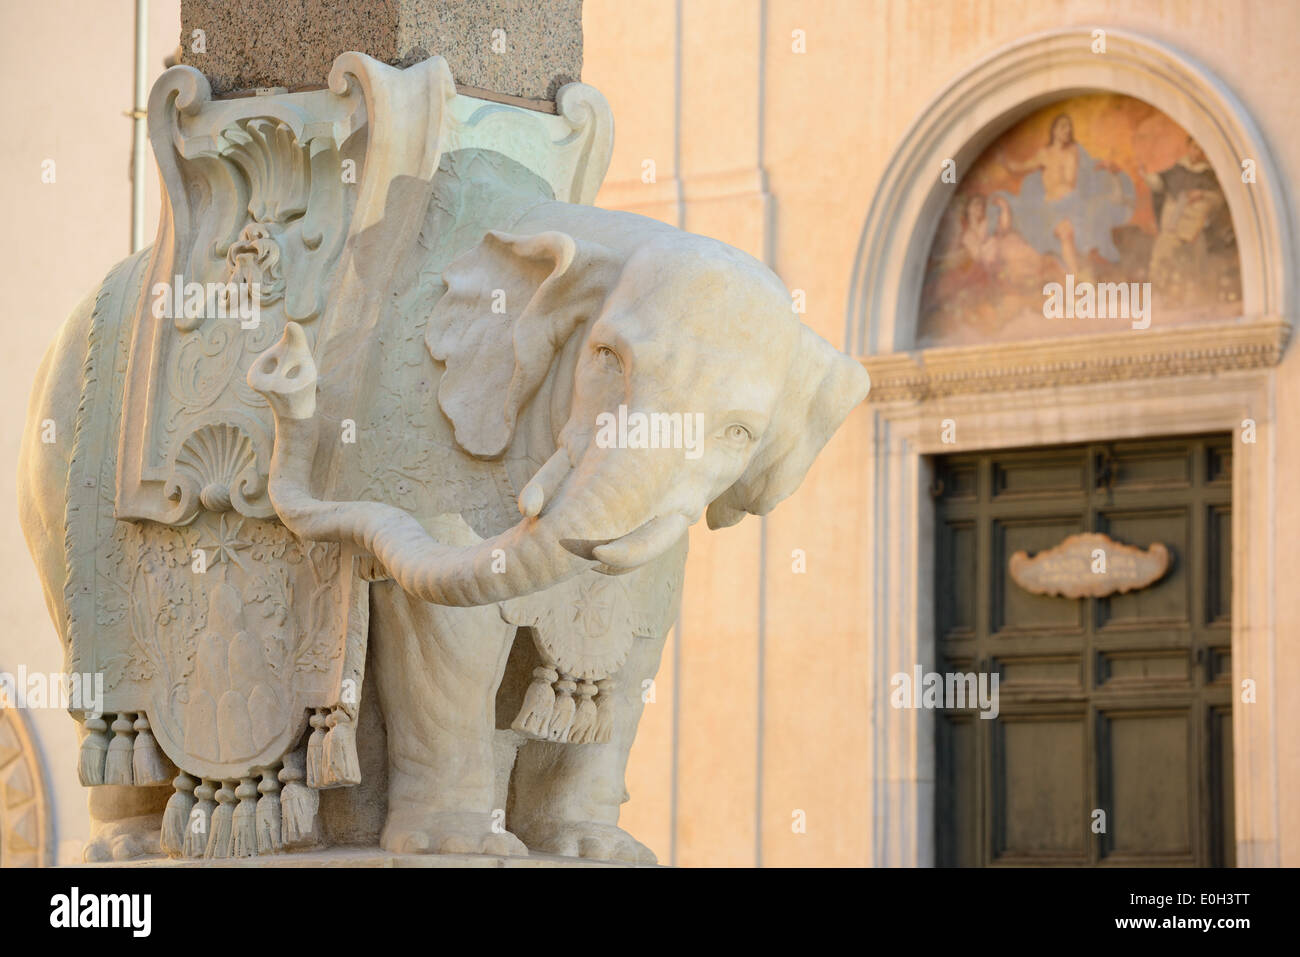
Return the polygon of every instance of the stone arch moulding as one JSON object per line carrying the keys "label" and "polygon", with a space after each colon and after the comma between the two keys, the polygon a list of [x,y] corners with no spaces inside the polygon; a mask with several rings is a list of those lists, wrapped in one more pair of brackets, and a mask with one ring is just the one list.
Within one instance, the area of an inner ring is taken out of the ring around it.
{"label": "stone arch moulding", "polygon": [[15,707],[0,707],[0,867],[51,866],[54,862],[49,793],[38,750],[22,711]]}
{"label": "stone arch moulding", "polygon": [[[927,350],[926,361],[909,360],[872,369],[874,400],[992,389],[1004,382],[1012,387],[1152,374],[1154,366],[1134,353],[1151,354],[1171,374],[1276,364],[1285,345],[1295,312],[1293,229],[1283,180],[1260,131],[1236,96],[1206,68],[1162,43],[1124,31],[1106,29],[1106,53],[1092,53],[1093,27],[1077,27],[1036,34],[1002,47],[957,78],[923,110],[887,166],[860,238],[846,320],[846,343],[860,355],[879,357],[915,350],[921,288],[930,247],[953,186],[939,179],[945,161],[952,158],[962,172],[1007,128],[1050,102],[1086,92],[1114,92],[1141,99],[1164,112],[1196,138],[1220,177],[1234,221],[1242,270],[1242,317],[1227,323],[1149,331],[1141,336],[1082,336],[1053,340],[1049,351],[1042,340],[997,344],[993,371],[978,348],[963,360],[954,348]],[[1255,160],[1256,182],[1243,184],[1240,174],[1243,159]],[[1107,371],[1089,375],[1090,356]]]}

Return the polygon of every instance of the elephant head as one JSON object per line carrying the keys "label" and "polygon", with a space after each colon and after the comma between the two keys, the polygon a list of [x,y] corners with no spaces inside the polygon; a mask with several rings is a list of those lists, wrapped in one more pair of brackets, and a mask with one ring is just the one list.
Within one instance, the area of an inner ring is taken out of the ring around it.
{"label": "elephant head", "polygon": [[305,539],[352,541],[370,550],[408,592],[427,601],[456,605],[485,604],[545,589],[589,568],[614,574],[635,569],[666,551],[705,512],[712,528],[734,524],[747,513],[764,514],[794,491],[825,442],[870,387],[866,371],[796,320],[788,293],[776,275],[751,257],[713,240],[662,228],[624,252],[555,230],[518,236],[494,231],[445,269],[446,292],[431,315],[427,339],[432,356],[445,366],[437,397],[462,449],[485,460],[506,454],[527,408],[549,376],[560,395],[570,395],[567,418],[553,437],[555,451],[520,492],[518,524],[487,540],[438,541],[404,511],[379,503],[318,501],[307,488],[315,448],[314,369],[302,332],[290,324],[283,340],[252,365],[248,381],[271,401],[278,428],[269,494],[285,524]]}

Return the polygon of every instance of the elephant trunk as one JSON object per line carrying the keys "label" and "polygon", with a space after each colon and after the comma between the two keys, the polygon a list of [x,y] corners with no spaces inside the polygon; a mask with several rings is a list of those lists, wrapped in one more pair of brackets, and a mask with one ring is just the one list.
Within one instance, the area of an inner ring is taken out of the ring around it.
{"label": "elephant trunk", "polygon": [[[249,370],[248,383],[268,398],[276,421],[276,437],[270,471],[269,495],[279,517],[290,530],[303,539],[352,543],[371,552],[405,591],[417,598],[437,604],[462,606],[487,604],[542,590],[595,566],[600,560],[593,552],[635,529],[624,527],[628,516],[649,514],[643,482],[614,482],[607,468],[597,468],[549,476],[547,485],[559,491],[540,516],[525,516],[518,524],[493,537],[470,544],[463,541],[470,531],[461,522],[461,545],[437,541],[412,515],[397,507],[375,502],[321,500],[312,495],[309,484],[319,436],[319,422],[314,416],[316,371],[301,327],[290,323],[282,340],[257,359]],[[662,528],[658,534],[629,535],[630,548],[610,553],[622,564],[644,556],[663,536]]]}
{"label": "elephant trunk", "polygon": [[350,542],[372,553],[396,582],[412,596],[437,604],[458,606],[487,604],[542,590],[575,575],[595,564],[564,548],[555,530],[572,524],[571,509],[555,509],[542,518],[526,518],[497,536],[471,544],[452,545],[437,541],[413,516],[400,508],[377,502],[320,500],[311,494],[307,484],[319,434],[316,419],[296,420],[276,415],[276,444],[271,465],[269,493],[278,515],[288,528],[303,539]]}
{"label": "elephant trunk", "polygon": [[[544,589],[593,565],[564,549],[549,531],[564,517],[528,518],[495,537],[472,544],[446,544],[435,539],[413,516],[399,508],[376,502],[320,500],[310,492],[310,479],[319,437],[319,421],[314,417],[317,374],[305,336],[299,324],[287,323],[282,339],[255,360],[247,374],[250,386],[267,397],[275,418],[276,436],[270,470],[269,495],[281,521],[301,539],[352,543],[372,553],[406,592],[425,601],[447,605],[483,605]],[[461,539],[472,533],[460,522]]]}

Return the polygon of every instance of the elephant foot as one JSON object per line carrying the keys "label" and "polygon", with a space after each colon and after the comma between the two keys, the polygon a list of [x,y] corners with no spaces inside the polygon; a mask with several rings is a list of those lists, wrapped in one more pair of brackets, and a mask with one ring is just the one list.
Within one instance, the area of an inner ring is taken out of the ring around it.
{"label": "elephant foot", "polygon": [[500,856],[528,856],[528,850],[524,843],[512,833],[494,827],[493,815],[482,812],[408,812],[390,813],[381,838],[381,846],[390,852],[405,854],[484,854]]}
{"label": "elephant foot", "polygon": [[576,822],[544,817],[536,820],[527,827],[519,829],[521,836],[530,850],[562,856],[605,861],[652,865],[657,863],[657,857],[651,850],[618,826],[593,822]]}
{"label": "elephant foot", "polygon": [[86,844],[82,856],[86,863],[120,862],[145,857],[163,855],[160,843],[161,815],[144,815],[112,821],[94,823],[90,840]]}

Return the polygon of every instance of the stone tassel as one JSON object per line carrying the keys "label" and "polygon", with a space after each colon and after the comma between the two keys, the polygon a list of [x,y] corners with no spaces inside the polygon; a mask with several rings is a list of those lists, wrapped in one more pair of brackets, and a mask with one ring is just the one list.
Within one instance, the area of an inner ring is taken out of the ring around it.
{"label": "stone tassel", "polygon": [[262,779],[257,788],[261,795],[257,803],[256,812],[257,854],[268,854],[278,852],[283,846],[281,835],[282,827],[282,813],[279,795],[280,785],[272,768],[261,771]]}
{"label": "stone tassel", "polygon": [[209,839],[203,857],[210,859],[225,859],[232,856],[233,848],[233,826],[235,790],[229,786],[230,782],[223,781],[215,796],[217,805],[212,815]]}
{"label": "stone tassel", "polygon": [[517,732],[533,738],[545,738],[555,706],[555,695],[553,684],[558,678],[557,672],[549,667],[538,667],[533,670],[533,679],[526,692],[522,707],[510,727]]}
{"label": "stone tassel", "polygon": [[576,744],[590,743],[593,739],[596,729],[598,714],[593,698],[597,692],[597,684],[585,678],[578,686],[579,700],[573,722],[568,731],[567,741]]}
{"label": "stone tassel", "polygon": [[85,719],[84,726],[87,732],[81,743],[79,754],[78,771],[80,782],[85,787],[99,786],[104,783],[106,756],[109,744],[106,732],[109,726],[100,716]]}
{"label": "stone tassel", "polygon": [[105,762],[104,783],[110,785],[124,785],[129,786],[133,784],[133,723],[128,713],[119,713],[111,726],[113,736],[109,743]]}
{"label": "stone tassel", "polygon": [[138,786],[155,786],[167,784],[171,777],[170,769],[155,740],[145,713],[141,712],[134,723],[135,737],[133,747],[132,767],[134,784]]}
{"label": "stone tassel", "polygon": [[183,851],[185,858],[204,858],[212,826],[212,819],[215,808],[214,796],[217,789],[212,781],[204,779],[194,790],[196,802],[191,811],[185,834]]}
{"label": "stone tassel", "polygon": [[309,722],[313,730],[309,738],[306,754],[305,781],[310,788],[319,788],[323,781],[323,752],[325,733],[326,718],[322,708],[312,715]]}
{"label": "stone tassel", "polygon": [[613,679],[605,679],[597,683],[600,692],[596,700],[597,714],[595,728],[591,740],[596,743],[608,743],[612,738],[614,726],[615,706],[613,693],[617,685]]}
{"label": "stone tassel", "polygon": [[563,676],[555,685],[556,696],[554,709],[547,732],[547,739],[553,741],[564,741],[575,717],[576,707],[573,697],[573,692],[577,687],[576,682],[567,676]]}
{"label": "stone tassel", "polygon": [[341,710],[335,710],[327,718],[328,729],[323,744],[321,770],[323,787],[355,786],[361,782],[361,776],[356,748],[354,727],[347,713]]}
{"label": "stone tassel", "polygon": [[233,812],[233,825],[232,856],[236,858],[244,858],[256,856],[258,852],[258,842],[256,825],[258,789],[254,777],[242,778],[234,793],[238,801]]}
{"label": "stone tassel", "polygon": [[161,847],[172,858],[183,856],[187,829],[195,803],[194,794],[195,780],[182,771],[172,781],[174,792],[169,799],[164,812],[161,833]]}
{"label": "stone tassel", "polygon": [[283,767],[279,773],[279,778],[283,788],[281,797],[282,817],[282,842],[285,847],[311,846],[318,843],[316,815],[319,803],[319,793],[304,784],[304,754],[299,751],[285,754]]}

